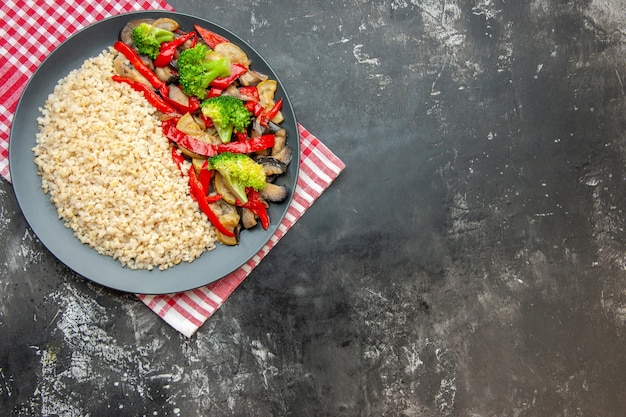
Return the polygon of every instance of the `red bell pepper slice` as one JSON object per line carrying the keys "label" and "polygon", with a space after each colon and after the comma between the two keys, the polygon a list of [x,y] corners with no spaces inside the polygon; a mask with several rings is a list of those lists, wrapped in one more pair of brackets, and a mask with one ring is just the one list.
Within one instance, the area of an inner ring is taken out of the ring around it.
{"label": "red bell pepper slice", "polygon": [[247,203],[243,203],[237,199],[235,204],[238,206],[247,208],[251,210],[259,219],[264,230],[267,230],[270,224],[270,220],[265,203],[261,199],[259,192],[251,188],[246,188],[248,199]]}
{"label": "red bell pepper slice", "polygon": [[200,100],[196,97],[194,96],[190,96],[189,99],[189,105],[187,109],[188,113],[192,114],[198,110],[200,109],[200,104],[201,104]]}
{"label": "red bell pepper slice", "polygon": [[244,103],[244,107],[252,114],[257,117],[261,116],[264,110],[263,106],[260,103],[252,101],[248,101]]}
{"label": "red bell pepper slice", "polygon": [[262,126],[267,126],[270,120],[275,117],[280,110],[282,106],[283,100],[281,97],[270,109],[261,113],[258,117],[259,117],[259,121]]}
{"label": "red bell pepper slice", "polygon": [[213,171],[208,169],[208,161],[204,161],[204,162],[202,166],[198,175],[198,179],[204,191],[204,195],[208,194],[209,187],[210,185],[210,181],[213,174]]}
{"label": "red bell pepper slice", "polygon": [[273,134],[269,134],[245,140],[234,141],[224,144],[214,145],[217,153],[231,152],[232,153],[248,153],[255,152],[273,147],[275,142],[275,137]]}
{"label": "red bell pepper slice", "polygon": [[157,67],[164,67],[170,64],[170,63],[175,56],[177,48],[184,43],[193,38],[193,43],[192,47],[194,46],[197,40],[196,33],[192,31],[185,34],[169,42],[165,42],[161,44],[159,53],[155,59],[153,64]]}
{"label": "red bell pepper slice", "polygon": [[220,194],[213,194],[215,195],[210,195],[205,198],[206,202],[209,203],[213,203],[218,201],[222,199],[222,195]]}
{"label": "red bell pepper slice", "polygon": [[243,86],[239,88],[239,91],[242,96],[245,96],[251,98],[253,102],[254,101],[259,102],[260,98],[257,87],[255,86]]}
{"label": "red bell pepper slice", "polygon": [[238,141],[244,141],[248,139],[248,136],[246,131],[242,131],[240,132],[238,131],[233,133],[233,140]]}
{"label": "red bell pepper slice", "polygon": [[146,85],[137,81],[124,77],[117,75],[113,75],[112,80],[116,82],[125,83],[129,85],[134,90],[142,93],[146,100],[154,107],[159,111],[166,114],[176,113],[176,109],[163,100],[159,95]]}
{"label": "red bell pepper slice", "polygon": [[120,41],[116,41],[114,44],[114,49],[123,54],[131,63],[150,83],[155,89],[160,90],[165,83],[157,77],[155,73],[147,66],[143,62],[137,53],[128,45]]}
{"label": "red bell pepper slice", "polygon": [[176,128],[177,118],[173,118],[162,122],[162,129],[165,136],[171,141],[197,154],[210,157],[220,153],[228,152],[235,153],[248,153],[255,152],[273,147],[275,142],[275,137],[273,134],[263,135],[258,137],[242,140],[234,141],[224,144],[212,145],[201,141],[183,132]]}
{"label": "red bell pepper slice", "polygon": [[217,44],[223,43],[230,42],[228,39],[196,24],[193,25],[195,29],[203,40],[209,45],[209,47],[213,49]]}
{"label": "red bell pepper slice", "polygon": [[240,76],[248,71],[248,68],[241,64],[237,63],[233,63],[231,66],[231,72],[229,76],[225,77],[220,77],[213,80],[210,84],[211,87],[216,88],[223,90],[229,86]]}
{"label": "red bell pepper slice", "polygon": [[176,147],[172,147],[171,151],[172,155],[172,158],[180,170],[182,171],[182,165],[185,161],[185,157],[181,154],[179,152],[177,148]]}
{"label": "red bell pepper slice", "polygon": [[163,100],[171,106],[175,108],[179,113],[183,114],[188,113],[192,114],[199,110],[200,106],[200,102],[198,98],[194,96],[189,96],[188,104],[186,105],[182,104],[177,101],[170,98],[169,95],[169,90],[165,84],[159,91]]}
{"label": "red bell pepper slice", "polygon": [[222,89],[216,88],[210,88],[207,92],[207,98],[216,97],[221,95],[223,91]]}
{"label": "red bell pepper slice", "polygon": [[266,116],[270,119],[271,119],[276,116],[276,115],[280,110],[282,108],[283,98],[280,98],[279,100],[275,102],[274,106],[266,112]]}
{"label": "red bell pepper slice", "polygon": [[207,128],[213,127],[213,123],[211,119],[203,114],[204,113],[200,112],[199,115],[205,126]]}
{"label": "red bell pepper slice", "polygon": [[205,156],[214,156],[217,152],[213,145],[203,142],[183,132],[176,127],[177,119],[173,118],[168,120],[162,121],[162,130],[164,135],[171,141],[178,144],[192,152]]}
{"label": "red bell pepper slice", "polygon": [[201,185],[197,178],[193,166],[191,166],[189,170],[189,182],[191,195],[194,197],[203,213],[207,216],[209,220],[216,228],[220,232],[226,236],[235,237],[234,233],[227,229],[220,221],[217,215],[211,209],[205,195]]}

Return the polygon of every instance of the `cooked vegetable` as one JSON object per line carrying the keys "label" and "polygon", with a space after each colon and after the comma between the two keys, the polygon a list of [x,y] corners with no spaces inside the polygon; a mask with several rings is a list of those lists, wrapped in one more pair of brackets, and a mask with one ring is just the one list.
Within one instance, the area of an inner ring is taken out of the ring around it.
{"label": "cooked vegetable", "polygon": [[254,86],[264,80],[268,79],[267,75],[260,73],[260,72],[249,69],[246,73],[241,75],[239,79],[240,84],[244,86]]}
{"label": "cooked vegetable", "polygon": [[264,108],[269,109],[274,105],[274,98],[276,90],[278,85],[276,80],[269,80],[269,79],[260,82],[257,86],[257,90],[260,98],[260,101]]}
{"label": "cooked vegetable", "polygon": [[144,98],[154,107],[161,112],[166,114],[170,113],[174,113],[177,111],[173,107],[163,100],[163,98],[157,94],[149,87],[142,83],[117,75],[113,75],[112,80],[120,83],[124,83],[128,84],[131,88],[143,94]]}
{"label": "cooked vegetable", "polygon": [[257,225],[257,220],[255,215],[253,211],[247,208],[243,207],[242,206],[240,215],[241,217],[241,222],[242,226],[246,229],[248,229],[252,228]]}
{"label": "cooked vegetable", "polygon": [[257,163],[247,155],[235,153],[225,152],[209,158],[208,161],[209,164],[208,168],[218,171],[223,178],[225,183],[231,190],[239,201],[244,204],[249,200],[245,189],[249,187],[257,191],[262,190],[266,185],[266,176],[262,165]]}
{"label": "cooked vegetable", "polygon": [[181,89],[176,85],[169,85],[167,90],[162,90],[163,94],[162,96],[165,101],[177,110],[182,114],[191,114],[196,112],[200,107],[200,102],[197,97],[185,95]]}
{"label": "cooked vegetable", "polygon": [[212,49],[221,55],[228,57],[232,63],[238,63],[244,65],[246,68],[250,66],[251,62],[246,53],[238,46],[233,43],[229,42],[224,42],[216,44]]}
{"label": "cooked vegetable", "polygon": [[268,182],[264,188],[264,189],[259,192],[261,196],[268,201],[275,202],[281,202],[287,198],[289,191],[287,187],[283,185],[280,185]]}
{"label": "cooked vegetable", "polygon": [[162,121],[162,133],[172,142],[200,157],[205,157],[214,155],[217,153],[215,148],[213,145],[204,142],[176,128],[177,120],[174,118]]}
{"label": "cooked vegetable", "polygon": [[133,19],[129,21],[124,25],[119,34],[119,40],[131,46],[133,42],[132,37],[132,33],[133,29],[141,23],[153,23],[154,19],[150,18],[141,18],[137,19]]}
{"label": "cooked vegetable", "polygon": [[217,239],[223,244],[231,246],[237,245],[239,241],[240,224],[240,216],[236,207],[221,201],[211,204],[211,208],[215,210],[216,213],[219,213],[218,218],[220,222],[230,233],[228,234],[223,233],[219,230],[217,230]]}
{"label": "cooked vegetable", "polygon": [[261,151],[273,147],[275,142],[273,134],[264,135],[246,140],[214,145],[202,141],[184,132],[177,128],[177,118],[171,118],[162,122],[162,130],[164,135],[172,142],[192,152],[198,157],[207,157],[216,155],[218,153],[248,153]]}
{"label": "cooked vegetable", "polygon": [[180,27],[178,22],[175,20],[171,18],[167,17],[163,17],[155,19],[151,23],[152,25],[158,28],[164,29],[173,32],[177,31]]}
{"label": "cooked vegetable", "polygon": [[[252,212],[257,219],[258,217],[261,222],[263,229],[267,230],[270,224],[270,221],[267,209],[268,204],[262,198],[258,191],[254,190],[250,190],[249,195],[248,201],[244,203],[237,200],[237,205]],[[247,219],[248,223],[251,220]]]}
{"label": "cooked vegetable", "polygon": [[215,32],[211,31],[196,24],[194,27],[202,39],[212,48],[221,43],[226,43],[230,41],[228,39],[215,33]]}
{"label": "cooked vegetable", "polygon": [[231,62],[228,58],[222,57],[210,50],[203,44],[198,44],[192,48],[187,49],[181,52],[177,60],[181,87],[186,94],[195,96],[202,99],[206,97],[207,89],[212,81],[219,77],[225,77],[230,75]]}
{"label": "cooked vegetable", "polygon": [[232,63],[230,69],[230,75],[223,77],[219,77],[210,82],[210,86],[215,89],[224,90],[235,82],[241,75],[245,74],[249,70],[244,65],[237,63]]}
{"label": "cooked vegetable", "polygon": [[216,145],[215,149],[217,153],[229,152],[238,153],[246,153],[259,152],[274,146],[275,140],[275,135],[271,134],[261,136],[252,138],[242,141],[234,141],[229,143]]}
{"label": "cooked vegetable", "polygon": [[154,71],[157,77],[162,81],[169,84],[177,83],[178,79],[178,74],[170,65],[162,67],[155,67]]}
{"label": "cooked vegetable", "polygon": [[245,132],[247,126],[249,125],[251,116],[241,100],[231,96],[222,95],[222,96],[210,98],[205,100],[201,103],[201,110],[204,116],[210,118],[223,143],[230,142],[233,132]]}
{"label": "cooked vegetable", "polygon": [[191,166],[188,173],[189,177],[190,192],[194,199],[197,201],[200,208],[215,227],[218,232],[230,237],[234,237],[234,233],[226,228],[226,226],[222,224],[220,220],[210,207],[205,197],[205,192],[197,177],[193,166]]}
{"label": "cooked vegetable", "polygon": [[254,158],[257,163],[261,164],[264,168],[267,177],[269,181],[270,180],[285,173],[287,168],[287,165],[271,156],[261,155]]}
{"label": "cooked vegetable", "polygon": [[160,46],[160,50],[158,54],[154,60],[155,67],[164,67],[169,65],[174,57],[178,47],[182,45],[189,40],[196,42],[197,38],[195,32],[189,32],[171,41],[164,43]]}
{"label": "cooked vegetable", "polygon": [[168,30],[157,27],[149,23],[143,22],[133,28],[132,35],[133,43],[139,51],[141,53],[148,56],[153,59],[157,57],[161,43],[172,41],[174,38],[174,33]]}
{"label": "cooked vegetable", "polygon": [[114,49],[116,50],[126,57],[137,71],[148,80],[150,84],[156,89],[161,89],[167,87],[165,83],[157,77],[155,73],[144,63],[136,52],[129,46],[121,41],[114,42]]}
{"label": "cooked vegetable", "polygon": [[150,88],[152,88],[151,82],[137,70],[127,58],[122,54],[118,54],[114,60],[114,72],[115,74],[144,84]]}
{"label": "cooked vegetable", "polygon": [[274,121],[276,117],[280,117],[281,122],[282,120],[282,115],[280,114],[280,110],[282,106],[283,99],[281,98],[277,101],[276,101],[272,107],[264,111],[258,116],[259,122],[262,126],[268,127],[270,121]]}
{"label": "cooked vegetable", "polygon": [[[237,201],[237,196],[233,192],[230,186],[226,182],[223,176],[219,172],[215,172],[213,183],[215,190],[221,196],[224,201],[231,205],[235,205]],[[213,172],[206,169],[203,171]]]}

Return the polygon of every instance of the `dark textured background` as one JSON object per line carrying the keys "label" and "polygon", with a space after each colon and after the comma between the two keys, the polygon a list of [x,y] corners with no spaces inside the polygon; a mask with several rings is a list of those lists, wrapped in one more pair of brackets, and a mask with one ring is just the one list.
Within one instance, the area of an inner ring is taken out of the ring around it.
{"label": "dark textured background", "polygon": [[91,285],[57,262],[24,224],[9,183],[0,180],[0,414],[22,416],[574,416],[622,416],[626,407],[626,238],[624,212],[626,205],[625,6],[621,0],[593,1],[534,0],[517,2],[452,0],[364,1],[210,1],[170,1],[177,10],[201,16],[240,34],[269,61],[285,84],[299,121],[348,164],[344,172],[215,315],[189,340],[178,334],[134,297]]}

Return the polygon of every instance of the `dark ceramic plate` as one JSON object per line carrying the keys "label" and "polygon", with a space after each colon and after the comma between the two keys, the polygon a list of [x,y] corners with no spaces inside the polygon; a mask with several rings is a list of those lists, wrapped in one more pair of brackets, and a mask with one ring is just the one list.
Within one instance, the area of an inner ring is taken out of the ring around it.
{"label": "dark ceramic plate", "polygon": [[270,206],[271,227],[266,231],[259,227],[243,232],[239,246],[229,247],[218,244],[215,250],[206,253],[191,263],[182,263],[165,271],[129,270],[112,258],[98,254],[95,250],[81,243],[57,216],[56,210],[49,200],[49,196],[43,193],[32,150],[38,128],[37,123],[40,108],[59,80],[64,77],[73,69],[80,67],[85,59],[96,55],[116,41],[120,30],[129,19],[146,17],[153,18],[170,16],[179,22],[183,30],[192,30],[194,24],[199,24],[229,39],[243,49],[252,61],[252,68],[267,74],[279,83],[277,97],[282,97],[285,120],[282,125],[287,131],[288,143],[294,151],[294,157],[286,172],[278,181],[294,190],[298,174],[300,148],[296,121],[291,104],[278,78],[267,62],[250,46],[237,35],[211,22],[185,14],[161,11],[149,11],[124,14],[108,18],[89,26],[70,37],[51,53],[34,74],[24,90],[14,116],[10,138],[9,153],[11,176],[18,203],[29,225],[48,250],[75,272],[94,282],[110,288],[133,293],[156,294],[178,292],[199,287],[220,279],[243,265],[261,249],[273,234],[286,213],[291,200]]}

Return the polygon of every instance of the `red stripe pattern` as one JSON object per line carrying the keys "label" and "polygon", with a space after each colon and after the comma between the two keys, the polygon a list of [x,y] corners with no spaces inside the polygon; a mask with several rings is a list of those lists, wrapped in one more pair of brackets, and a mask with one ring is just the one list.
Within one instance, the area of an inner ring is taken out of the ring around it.
{"label": "red stripe pattern", "polygon": [[10,181],[8,154],[9,133],[13,114],[25,85],[36,69],[51,51],[73,33],[103,18],[127,12],[153,9],[174,10],[167,2],[160,0],[129,1],[101,0],[95,2],[91,0],[68,1],[60,0],[3,0],[0,4],[0,14],[2,22],[0,26],[0,78],[2,85],[0,92],[0,175]]}
{"label": "red stripe pattern", "polygon": [[[0,46],[0,78],[3,84],[0,93],[0,174],[9,182],[8,145],[11,120],[21,93],[29,78],[38,66],[53,49],[75,31],[105,17],[129,11],[153,9],[174,10],[166,2],[158,0],[148,1],[121,1],[103,0],[96,2],[85,0],[73,2],[46,0],[5,0],[0,7],[0,15],[6,16],[0,28],[0,39],[5,40]],[[146,305],[167,323],[187,337],[192,336],[225,301],[276,244],[345,168],[345,164],[303,126],[298,125],[301,150],[300,171],[292,202],[283,220],[270,240],[253,258],[240,268],[222,279],[203,287],[177,294],[150,295],[136,294]]]}

